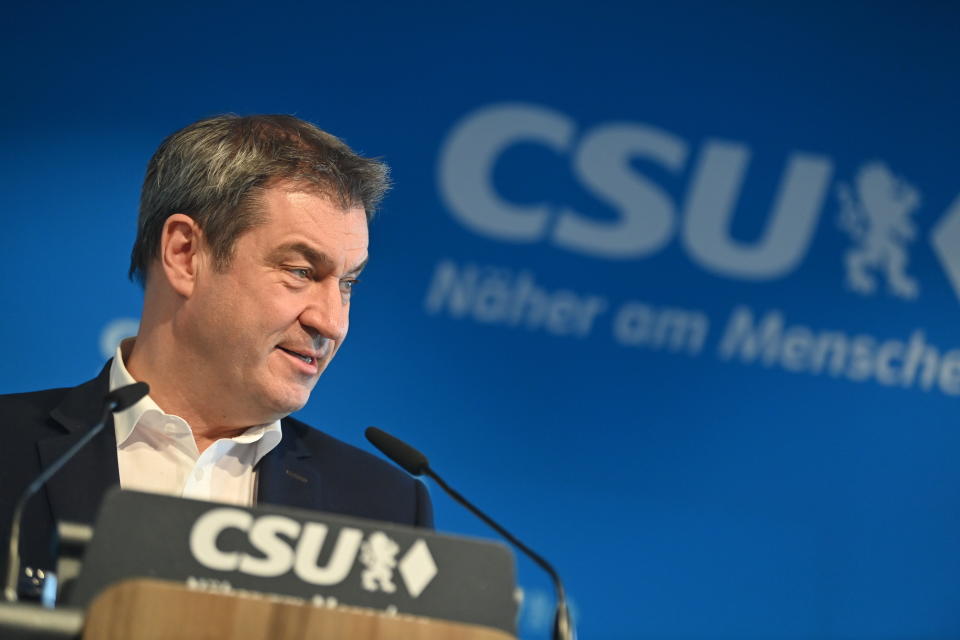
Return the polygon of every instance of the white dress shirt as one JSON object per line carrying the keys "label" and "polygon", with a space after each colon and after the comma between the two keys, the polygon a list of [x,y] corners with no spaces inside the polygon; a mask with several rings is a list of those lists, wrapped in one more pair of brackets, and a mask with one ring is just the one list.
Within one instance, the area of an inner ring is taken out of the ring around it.
{"label": "white dress shirt", "polygon": [[[147,395],[131,407],[113,414],[121,488],[249,506],[256,502],[256,464],[281,441],[280,421],[251,427],[236,437],[219,439],[200,454],[189,423],[178,416],[167,414]],[[124,353],[129,353],[134,340],[126,339],[118,347],[110,369],[110,390],[136,382],[124,365]]]}

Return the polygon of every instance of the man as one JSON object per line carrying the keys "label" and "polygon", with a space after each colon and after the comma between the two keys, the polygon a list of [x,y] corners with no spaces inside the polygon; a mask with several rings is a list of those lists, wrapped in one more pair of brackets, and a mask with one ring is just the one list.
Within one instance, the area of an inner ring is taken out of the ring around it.
{"label": "man", "polygon": [[305,405],[314,386],[346,337],[351,293],[367,260],[367,223],[388,187],[386,166],[356,154],[335,137],[291,116],[221,116],[196,122],[166,139],[148,163],[130,272],[146,289],[139,335],[123,342],[97,378],[78,387],[0,397],[0,413],[4,418],[0,464],[0,523],[5,541],[14,504],[28,483],[86,432],[98,419],[107,391],[141,380],[150,384],[150,394],[129,409],[115,413],[111,424],[57,474],[27,508],[22,531],[23,567],[51,568],[49,537],[56,520],[92,522],[104,492],[112,486],[239,504],[274,503],[421,526],[432,526],[432,507],[423,485],[378,458],[336,440],[288,416]]}

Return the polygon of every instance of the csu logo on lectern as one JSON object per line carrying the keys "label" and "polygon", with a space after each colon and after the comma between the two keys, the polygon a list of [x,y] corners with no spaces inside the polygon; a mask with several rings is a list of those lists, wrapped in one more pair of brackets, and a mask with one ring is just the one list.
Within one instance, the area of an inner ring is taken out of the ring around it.
{"label": "csu logo on lectern", "polygon": [[[841,216],[848,223],[856,214],[870,227],[854,240],[862,245],[837,262],[837,276],[846,275],[848,286],[865,295],[870,289],[870,270],[882,270],[893,295],[907,300],[919,291],[905,272],[909,217],[921,195],[879,163],[867,164],[858,171],[854,189],[843,185],[837,194],[831,188],[835,175],[834,160],[824,155],[799,151],[787,154],[759,238],[748,243],[731,235],[736,208],[751,159],[751,148],[740,142],[709,138],[697,150],[686,140],[669,131],[639,122],[607,122],[579,132],[575,120],[556,110],[534,104],[510,103],[486,106],[467,115],[451,129],[439,152],[438,183],[441,198],[456,220],[474,232],[501,241],[517,243],[547,242],[570,252],[611,260],[641,259],[658,253],[677,237],[691,261],[719,276],[756,282],[777,280],[794,272],[807,256],[824,211],[842,209]],[[550,203],[522,204],[503,198],[493,183],[494,166],[508,149],[523,142],[539,145],[569,159],[574,176],[591,194],[615,210],[614,220],[598,220],[571,206]],[[932,229],[928,242],[960,298],[960,195]],[[690,172],[684,197],[678,201],[652,178],[631,166],[638,159],[674,176]]]}
{"label": "csu logo on lectern", "polygon": [[[419,538],[398,561],[399,545],[382,531],[371,532],[365,541],[363,530],[346,526],[340,528],[325,566],[317,564],[330,530],[329,525],[317,522],[302,522],[280,515],[265,515],[257,517],[247,511],[231,508],[217,508],[203,514],[192,527],[189,542],[191,553],[198,562],[209,569],[220,571],[238,571],[249,575],[268,578],[281,576],[291,571],[304,582],[319,586],[332,586],[345,581],[353,569],[359,553],[364,567],[361,575],[362,587],[368,591],[395,592],[394,571],[398,571],[411,597],[417,598],[437,575],[437,567],[426,543]],[[227,550],[219,546],[218,539],[229,528],[246,534],[247,541],[260,555],[254,555],[238,550]]]}

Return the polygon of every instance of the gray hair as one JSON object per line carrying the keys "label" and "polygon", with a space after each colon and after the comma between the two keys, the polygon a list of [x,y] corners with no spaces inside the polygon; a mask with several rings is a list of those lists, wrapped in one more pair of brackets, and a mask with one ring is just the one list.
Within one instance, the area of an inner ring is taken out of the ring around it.
{"label": "gray hair", "polygon": [[339,139],[309,123],[289,115],[258,115],[242,117],[229,114],[198,121],[174,133],[164,140],[149,162],[142,190],[136,239],[131,254],[130,277],[145,285],[150,262],[159,255],[161,235],[166,219],[174,213],[183,213],[194,219],[203,232],[213,255],[215,268],[223,271],[229,264],[235,242],[242,234],[264,220],[260,199],[266,189],[280,179],[303,183],[305,189],[314,189],[330,198],[342,208],[363,207],[369,222],[390,185],[388,167],[379,160],[360,156]]}

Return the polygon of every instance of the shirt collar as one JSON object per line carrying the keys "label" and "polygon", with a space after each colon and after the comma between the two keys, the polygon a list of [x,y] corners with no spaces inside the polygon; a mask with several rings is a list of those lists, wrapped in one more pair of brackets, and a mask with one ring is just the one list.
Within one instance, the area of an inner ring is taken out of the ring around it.
{"label": "shirt collar", "polygon": [[[163,416],[167,415],[148,394],[133,405],[122,411],[113,413],[117,447],[121,446],[130,436],[145,415],[154,412]],[[282,437],[280,420],[267,424],[252,426],[239,435],[229,439],[238,444],[256,444],[257,449],[253,465],[257,464],[261,458],[277,446]],[[110,368],[109,383],[111,391],[136,382],[125,366],[124,355],[129,354],[136,338],[126,338],[118,345]]]}
{"label": "shirt collar", "polygon": [[[123,444],[146,413],[152,411],[164,413],[148,394],[131,406],[124,410],[113,414],[116,437],[118,446]],[[110,392],[119,388],[137,382],[128,371],[124,362],[124,352],[128,353],[133,344],[133,338],[127,338],[118,345],[110,369],[109,380]]]}

